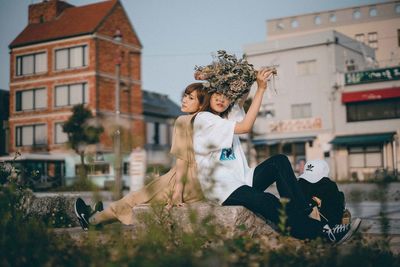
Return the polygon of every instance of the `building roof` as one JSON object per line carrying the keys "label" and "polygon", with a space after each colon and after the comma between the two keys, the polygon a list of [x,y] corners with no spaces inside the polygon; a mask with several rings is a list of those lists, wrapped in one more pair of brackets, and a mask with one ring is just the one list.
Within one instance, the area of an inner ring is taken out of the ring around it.
{"label": "building roof", "polygon": [[244,50],[247,56],[253,56],[263,54],[273,53],[315,46],[322,45],[337,44],[347,48],[351,50],[356,51],[362,54],[364,49],[365,55],[374,58],[375,54],[374,49],[365,44],[363,44],[356,42],[351,38],[341,33],[334,30],[328,30],[326,31],[316,32],[304,34],[303,35],[293,36],[281,39],[261,42],[259,43],[249,44],[244,46]]}
{"label": "building roof", "polygon": [[169,96],[153,92],[142,90],[143,94],[142,95],[143,115],[148,115],[157,116],[161,117],[174,118],[182,114],[179,106],[168,97]]}
{"label": "building roof", "polygon": [[83,35],[86,34],[93,33],[119,0],[111,0],[98,3],[75,7],[71,7],[66,9],[54,20],[41,23],[28,24],[22,32],[13,40],[9,46],[11,48],[42,42]]}

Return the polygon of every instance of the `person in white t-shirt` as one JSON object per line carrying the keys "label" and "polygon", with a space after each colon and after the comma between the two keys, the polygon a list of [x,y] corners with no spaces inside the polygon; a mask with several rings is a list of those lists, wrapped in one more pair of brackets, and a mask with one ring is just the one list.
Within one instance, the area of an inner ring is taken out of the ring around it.
{"label": "person in white t-shirt", "polygon": [[249,133],[254,123],[262,101],[263,96],[267,88],[267,79],[272,75],[272,70],[264,69],[257,72],[257,90],[247,114],[240,116],[240,112],[236,112],[234,116],[227,117],[236,99],[229,99],[227,94],[225,95],[219,92],[210,93],[209,100],[205,102],[201,110],[196,116],[193,123],[194,131],[193,140],[195,156],[198,169],[198,176],[201,186],[206,198],[217,201],[220,205],[242,205],[265,219],[277,224],[279,220],[280,200],[275,196],[264,191],[275,181],[280,196],[290,200],[286,207],[288,218],[287,222],[291,235],[300,239],[308,238],[325,237],[335,243],[341,242],[349,238],[358,226],[338,225],[332,228],[324,222],[308,217],[312,210],[308,205],[297,183],[297,179],[287,157],[283,155],[276,155],[266,160],[254,168],[249,168],[246,158],[239,141],[238,134]]}

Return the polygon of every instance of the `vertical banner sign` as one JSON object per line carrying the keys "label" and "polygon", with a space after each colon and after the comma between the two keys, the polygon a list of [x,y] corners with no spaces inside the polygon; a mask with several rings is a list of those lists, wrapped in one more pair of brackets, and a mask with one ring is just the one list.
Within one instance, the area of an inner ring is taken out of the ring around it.
{"label": "vertical banner sign", "polygon": [[130,156],[130,166],[129,170],[130,178],[130,191],[136,191],[142,188],[144,184],[144,181],[146,173],[147,166],[146,161],[146,151],[141,148],[137,148],[132,151],[132,152]]}

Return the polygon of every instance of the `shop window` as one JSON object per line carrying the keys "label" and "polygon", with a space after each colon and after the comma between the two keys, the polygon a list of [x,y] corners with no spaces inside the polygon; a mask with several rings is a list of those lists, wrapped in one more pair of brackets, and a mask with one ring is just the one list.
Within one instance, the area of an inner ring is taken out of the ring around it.
{"label": "shop window", "polygon": [[[88,175],[106,175],[110,174],[110,164],[108,163],[93,163],[95,164],[91,164],[85,165],[87,172]],[[75,165],[75,172],[77,175],[79,174],[80,164],[76,164],[78,165]]]}
{"label": "shop window", "polygon": [[383,166],[382,145],[371,145],[369,146],[352,146],[348,147],[349,161],[349,168],[378,168]]}
{"label": "shop window", "polygon": [[391,98],[393,99],[388,99],[372,101],[368,101],[348,103],[346,105],[347,118],[347,122],[352,122],[374,120],[380,120],[400,118],[400,98]]}

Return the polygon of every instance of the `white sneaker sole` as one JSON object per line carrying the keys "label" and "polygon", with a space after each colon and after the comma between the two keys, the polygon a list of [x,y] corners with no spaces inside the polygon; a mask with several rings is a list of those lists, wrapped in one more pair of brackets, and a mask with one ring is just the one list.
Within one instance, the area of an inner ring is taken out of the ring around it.
{"label": "white sneaker sole", "polygon": [[339,245],[351,238],[351,237],[358,229],[360,225],[362,220],[359,218],[355,218],[351,223],[351,227],[350,229],[342,239],[338,241],[335,245]]}

